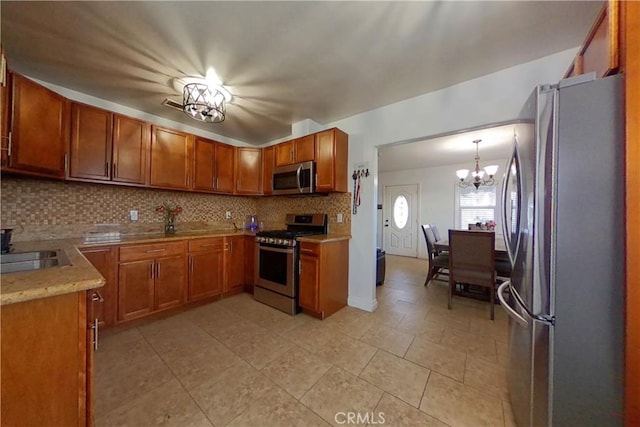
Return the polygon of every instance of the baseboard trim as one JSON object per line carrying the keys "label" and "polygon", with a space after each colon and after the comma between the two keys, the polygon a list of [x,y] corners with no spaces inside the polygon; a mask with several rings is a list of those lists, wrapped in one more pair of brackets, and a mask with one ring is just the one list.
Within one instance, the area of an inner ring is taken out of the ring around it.
{"label": "baseboard trim", "polygon": [[378,303],[376,297],[372,300],[366,300],[361,298],[353,297],[348,297],[348,306],[371,312],[373,312],[377,309]]}

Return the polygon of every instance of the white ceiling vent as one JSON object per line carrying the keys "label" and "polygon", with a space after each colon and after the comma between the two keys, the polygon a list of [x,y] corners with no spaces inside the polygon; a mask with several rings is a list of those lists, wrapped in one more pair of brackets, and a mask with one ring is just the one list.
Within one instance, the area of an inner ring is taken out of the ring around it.
{"label": "white ceiling vent", "polygon": [[165,98],[162,102],[161,104],[170,108],[176,109],[182,111],[183,111],[183,105],[180,103],[176,101],[172,100],[168,98]]}

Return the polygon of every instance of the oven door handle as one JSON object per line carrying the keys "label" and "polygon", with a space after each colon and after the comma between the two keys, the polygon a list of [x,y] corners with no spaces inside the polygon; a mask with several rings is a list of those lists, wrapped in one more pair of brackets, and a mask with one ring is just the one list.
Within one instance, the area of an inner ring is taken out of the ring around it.
{"label": "oven door handle", "polygon": [[287,254],[294,253],[294,248],[282,249],[271,247],[260,245],[258,249],[272,252],[285,253]]}

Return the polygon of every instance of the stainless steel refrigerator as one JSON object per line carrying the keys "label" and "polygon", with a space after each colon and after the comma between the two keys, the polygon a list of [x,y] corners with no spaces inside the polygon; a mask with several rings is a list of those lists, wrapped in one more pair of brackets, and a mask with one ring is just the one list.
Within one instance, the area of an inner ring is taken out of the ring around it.
{"label": "stainless steel refrigerator", "polygon": [[615,426],[623,424],[624,256],[624,176],[623,79],[621,75],[595,80],[592,74],[537,87],[523,110],[523,118],[532,125],[514,137],[514,149],[505,175],[503,193],[503,230],[513,268],[511,280],[499,286],[498,295],[509,316],[509,341],[508,382],[511,403],[518,426]]}

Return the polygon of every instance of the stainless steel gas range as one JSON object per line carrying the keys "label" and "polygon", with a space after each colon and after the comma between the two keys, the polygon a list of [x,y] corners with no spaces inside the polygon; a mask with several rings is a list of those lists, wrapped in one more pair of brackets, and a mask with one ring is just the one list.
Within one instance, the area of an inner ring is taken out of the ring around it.
{"label": "stainless steel gas range", "polygon": [[263,231],[256,234],[256,258],[257,284],[254,290],[254,298],[258,301],[271,306],[291,315],[298,313],[299,252],[298,237],[310,235],[327,233],[327,214],[307,214],[303,215],[287,214],[285,222],[286,230]]}

